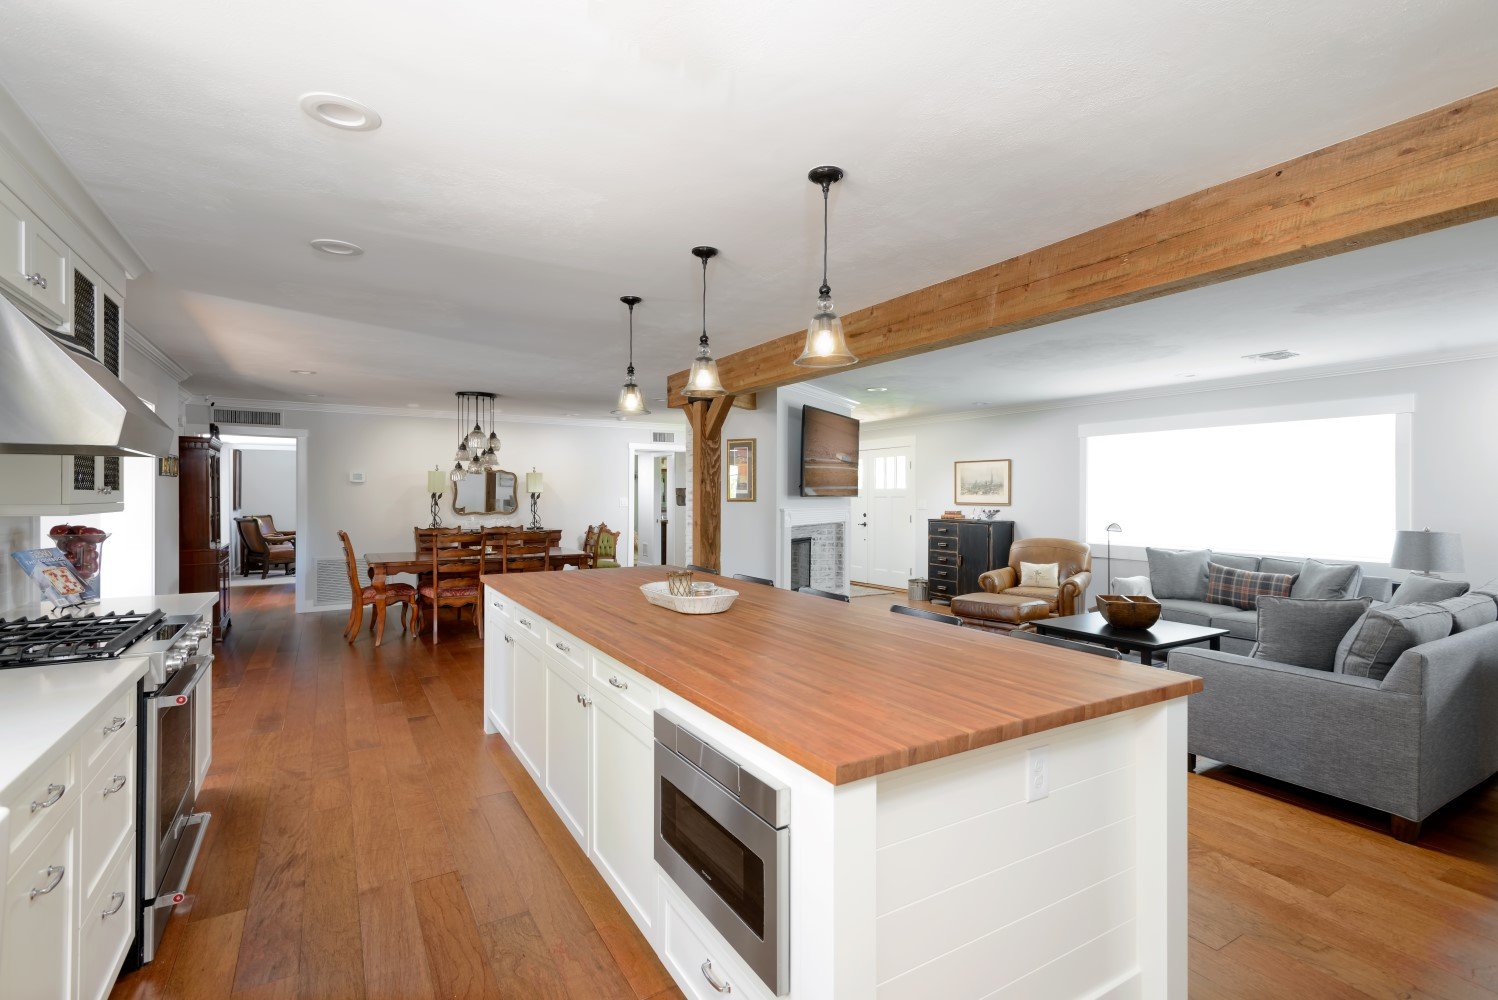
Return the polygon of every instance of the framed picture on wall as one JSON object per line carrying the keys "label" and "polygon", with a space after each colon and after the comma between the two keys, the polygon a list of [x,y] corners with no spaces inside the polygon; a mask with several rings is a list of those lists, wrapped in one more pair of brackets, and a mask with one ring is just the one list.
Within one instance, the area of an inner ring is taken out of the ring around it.
{"label": "framed picture on wall", "polygon": [[954,463],[954,502],[960,505],[1003,506],[1011,504],[1012,460],[999,460],[958,461]]}
{"label": "framed picture on wall", "polygon": [[729,439],[726,443],[727,456],[725,461],[727,480],[726,501],[731,502],[754,502],[757,498],[756,439]]}
{"label": "framed picture on wall", "polygon": [[235,448],[232,452],[232,509],[238,512],[242,507],[242,451]]}

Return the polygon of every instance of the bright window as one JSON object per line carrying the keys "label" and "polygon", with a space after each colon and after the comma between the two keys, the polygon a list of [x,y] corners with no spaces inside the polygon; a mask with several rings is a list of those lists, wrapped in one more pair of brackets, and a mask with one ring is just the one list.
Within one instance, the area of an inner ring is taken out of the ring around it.
{"label": "bright window", "polygon": [[1092,542],[1102,542],[1106,525],[1117,522],[1125,531],[1113,536],[1114,545],[1152,546],[1387,562],[1397,521],[1397,415],[1369,415],[1113,434],[1100,433],[1086,438],[1086,533]]}

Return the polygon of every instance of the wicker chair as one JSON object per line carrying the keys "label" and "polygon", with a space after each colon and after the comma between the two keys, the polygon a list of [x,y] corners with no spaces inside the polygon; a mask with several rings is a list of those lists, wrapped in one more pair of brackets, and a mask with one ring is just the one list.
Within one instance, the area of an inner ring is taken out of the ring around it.
{"label": "wicker chair", "polygon": [[386,611],[389,604],[400,604],[402,632],[407,632],[407,608],[414,610],[410,631],[414,636],[419,615],[415,588],[406,583],[390,583],[386,585],[383,602],[375,586],[362,584],[358,576],[356,556],[348,534],[340,529],[338,535],[343,545],[352,601],[349,621],[344,632],[345,638],[352,644],[361,628],[364,606],[375,605],[375,611],[371,621],[371,628],[376,634],[375,643],[377,647],[382,644]]}

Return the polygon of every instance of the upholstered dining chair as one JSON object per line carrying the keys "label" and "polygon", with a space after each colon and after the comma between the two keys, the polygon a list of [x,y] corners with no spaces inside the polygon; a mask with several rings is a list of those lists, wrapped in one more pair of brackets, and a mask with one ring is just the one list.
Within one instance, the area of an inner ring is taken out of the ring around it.
{"label": "upholstered dining chair", "polygon": [[418,584],[418,607],[424,624],[426,609],[430,606],[433,644],[439,643],[440,609],[444,607],[472,608],[471,618],[479,637],[483,635],[479,578],[485,570],[486,554],[483,548],[484,532],[457,531],[435,538],[420,555],[429,565],[430,578]]}
{"label": "upholstered dining chair", "polygon": [[908,606],[895,604],[888,609],[893,613],[939,622],[945,624],[960,626],[964,624],[960,617]]}
{"label": "upholstered dining chair", "polygon": [[259,517],[249,516],[235,517],[242,547],[241,575],[247,575],[251,569],[260,568],[263,580],[273,566],[281,568],[289,575],[294,572],[295,556],[295,546],[289,543],[273,543],[264,535]]}
{"label": "upholstered dining chair", "polygon": [[1123,658],[1119,652],[1099,645],[1071,640],[1053,636],[1046,636],[1033,632],[1016,629],[998,637],[1032,642],[1118,660]]}
{"label": "upholstered dining chair", "polygon": [[590,553],[593,568],[619,568],[621,564],[618,560],[617,545],[621,532],[610,530],[605,523],[601,523],[598,527],[593,547]]}
{"label": "upholstered dining chair", "polygon": [[339,529],[338,534],[343,546],[351,594],[351,608],[349,621],[344,632],[345,638],[352,644],[361,628],[364,606],[375,605],[370,627],[376,633],[375,642],[376,647],[382,644],[386,611],[389,604],[399,604],[403,634],[408,631],[407,620],[408,608],[412,613],[410,632],[415,634],[419,609],[416,604],[416,591],[412,585],[404,583],[386,583],[383,602],[375,586],[362,584],[358,576],[357,561],[349,536],[345,531]]}

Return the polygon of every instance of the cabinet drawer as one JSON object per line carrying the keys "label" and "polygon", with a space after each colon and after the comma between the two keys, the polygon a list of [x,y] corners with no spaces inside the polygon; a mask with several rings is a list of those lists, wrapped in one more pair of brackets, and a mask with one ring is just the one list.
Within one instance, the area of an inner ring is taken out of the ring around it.
{"label": "cabinet drawer", "polygon": [[950,581],[936,580],[934,579],[930,581],[929,590],[932,600],[943,599],[948,600],[954,595],[955,589],[955,583]]}
{"label": "cabinet drawer", "polygon": [[958,559],[956,551],[935,550],[931,550],[928,554],[928,561],[931,566],[949,566],[956,567]]}
{"label": "cabinet drawer", "polygon": [[933,564],[928,569],[928,575],[933,584],[937,581],[943,581],[955,586],[958,573],[957,567]]}
{"label": "cabinet drawer", "polygon": [[[664,940],[666,963],[692,1000],[719,1000],[724,996],[760,998],[769,997],[769,992],[757,978],[743,969],[737,956],[726,945],[706,943],[717,940],[715,935],[699,933],[674,894],[674,890],[668,887],[665,911]],[[717,980],[718,985],[714,985],[709,975]]]}
{"label": "cabinet drawer", "polygon": [[574,667],[585,676],[589,669],[589,660],[592,654],[591,648],[562,630],[547,624],[545,641],[548,650]]}
{"label": "cabinet drawer", "polygon": [[81,888],[85,898],[92,896],[119,846],[131,837],[136,789],[134,731],[132,727],[124,731],[132,738],[115,749],[116,753],[106,760],[95,776],[85,784],[81,798],[80,853],[79,871]]}
{"label": "cabinet drawer", "polygon": [[517,604],[511,603],[508,611],[511,621],[523,631],[535,638],[544,642],[544,623],[540,618]]}
{"label": "cabinet drawer", "polygon": [[652,716],[658,704],[658,695],[655,686],[641,677],[638,673],[601,654],[595,654],[592,659],[592,672],[593,686],[602,694],[628,710],[647,726],[652,725]]}
{"label": "cabinet drawer", "polygon": [[104,1000],[109,994],[133,936],[133,909],[130,902],[134,897],[134,839],[128,837],[112,860],[94,895],[80,913],[79,940],[80,941],[78,1000]]}
{"label": "cabinet drawer", "polygon": [[23,856],[52,825],[58,816],[67,812],[69,807],[78,797],[75,752],[70,750],[57,756],[31,781],[16,790],[4,805],[10,809],[10,851],[13,858]]}
{"label": "cabinet drawer", "polygon": [[134,744],[133,730],[137,705],[137,694],[133,685],[128,687],[90,723],[80,740],[80,778],[88,780],[102,761],[111,756],[122,743]]}
{"label": "cabinet drawer", "polygon": [[929,540],[929,551],[934,554],[940,552],[945,552],[956,553],[958,545],[958,540],[955,536],[949,537],[939,537],[933,535]]}
{"label": "cabinet drawer", "polygon": [[11,866],[11,875],[4,892],[4,912],[0,917],[0,996],[30,1000],[74,1000],[79,897],[74,873],[78,816],[76,804],[69,805],[47,831],[34,838],[29,856]]}
{"label": "cabinet drawer", "polygon": [[508,621],[511,603],[507,597],[491,589],[486,589],[485,612],[490,621]]}
{"label": "cabinet drawer", "polygon": [[958,526],[960,522],[955,522],[932,521],[928,523],[929,528],[928,533],[930,537],[934,539],[940,536],[950,537],[955,538],[958,533]]}

